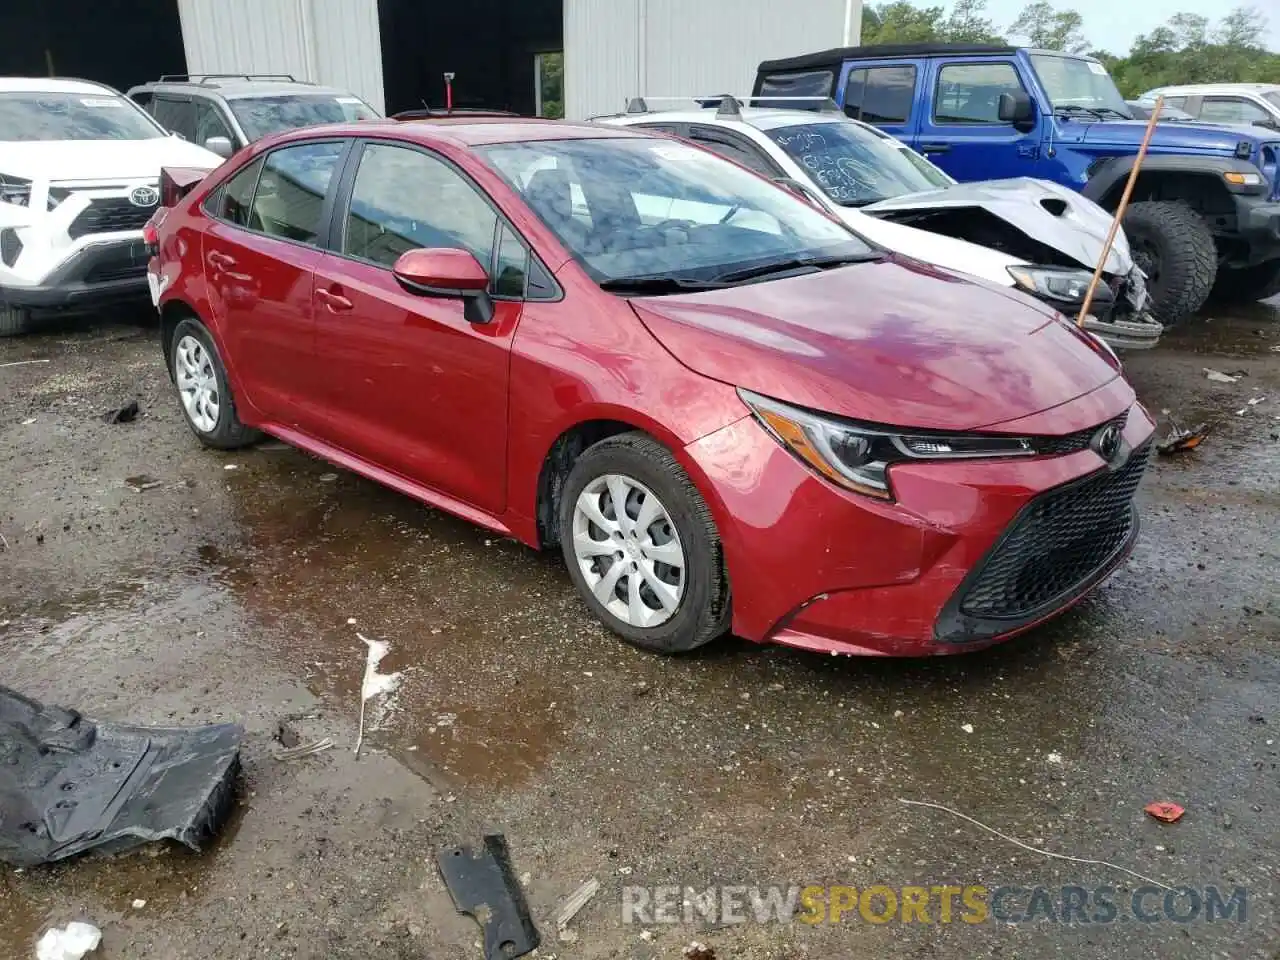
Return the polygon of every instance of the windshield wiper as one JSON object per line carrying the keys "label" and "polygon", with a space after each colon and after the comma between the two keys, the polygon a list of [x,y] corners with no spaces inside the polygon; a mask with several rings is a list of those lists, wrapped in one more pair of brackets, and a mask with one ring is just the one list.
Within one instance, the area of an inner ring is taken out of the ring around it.
{"label": "windshield wiper", "polygon": [[1133,116],[1129,116],[1118,110],[1108,107],[1098,107],[1095,112],[1105,115],[1109,115],[1120,119],[1127,120],[1135,119]]}
{"label": "windshield wiper", "polygon": [[1079,114],[1085,114],[1098,119],[1104,119],[1104,114],[1098,110],[1074,104],[1065,104],[1061,105],[1055,105],[1054,110],[1055,115],[1060,114],[1066,114],[1070,115]]}
{"label": "windshield wiper", "polygon": [[726,288],[729,284],[717,281],[704,281],[657,275],[607,279],[599,284],[601,289],[612,292],[625,293],[652,294],[705,291]]}
{"label": "windshield wiper", "polygon": [[719,275],[714,279],[726,284],[739,282],[759,278],[773,274],[809,268],[820,270],[843,265],[883,259],[883,254],[875,251],[864,253],[835,256],[794,258],[728,272]]}

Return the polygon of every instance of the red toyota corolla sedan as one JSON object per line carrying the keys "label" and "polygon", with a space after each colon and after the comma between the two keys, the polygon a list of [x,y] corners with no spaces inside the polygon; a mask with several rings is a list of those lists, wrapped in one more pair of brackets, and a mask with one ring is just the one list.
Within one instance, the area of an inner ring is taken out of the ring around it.
{"label": "red toyota corolla sedan", "polygon": [[468,121],[427,124],[371,123],[299,130],[253,144],[154,219],[152,281],[162,318],[164,354],[191,430],[209,447],[234,448],[267,433],[425,502],[538,548],[560,546],[574,584],[596,616],[630,643],[661,652],[689,651],[724,633],[834,653],[916,655],[969,651],[1022,631],[1079,601],[1123,560],[1138,531],[1133,499],[1149,456],[1153,424],[1107,352],[1039,302],[884,252],[756,174],[688,144],[622,129],[537,121]]}

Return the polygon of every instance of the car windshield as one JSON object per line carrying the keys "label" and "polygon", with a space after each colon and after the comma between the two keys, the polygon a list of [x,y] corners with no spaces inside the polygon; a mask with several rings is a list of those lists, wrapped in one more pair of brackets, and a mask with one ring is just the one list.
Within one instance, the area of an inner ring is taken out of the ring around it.
{"label": "car windshield", "polygon": [[805,260],[864,259],[878,255],[865,241],[789,192],[706,150],[665,139],[636,137],[496,144],[480,149],[481,154],[518,192],[597,282],[643,279],[651,281],[718,281],[737,271],[763,272],[772,264],[794,264]]}
{"label": "car windshield", "polygon": [[262,97],[233,98],[229,102],[233,113],[250,141],[281,131],[330,123],[337,123],[376,118],[379,114],[357,97],[308,94]]}
{"label": "car windshield", "polygon": [[0,92],[0,141],[113,140],[139,140],[159,138],[166,135],[129,101],[120,96],[108,93],[74,93]]}
{"label": "car windshield", "polygon": [[797,124],[766,130],[767,134],[805,170],[816,185],[836,203],[847,206],[858,206],[901,195],[947,187],[952,183],[949,177],[904,145],[873,133],[852,122],[831,122]]}
{"label": "car windshield", "polygon": [[1109,112],[1128,119],[1130,111],[1105,67],[1097,61],[1047,54],[1032,54],[1031,59],[1042,84],[1054,107],[1079,107],[1091,110]]}
{"label": "car windshield", "polygon": [[1278,108],[1280,108],[1280,91],[1274,91],[1270,92],[1266,92],[1262,94],[1263,98],[1265,99]]}

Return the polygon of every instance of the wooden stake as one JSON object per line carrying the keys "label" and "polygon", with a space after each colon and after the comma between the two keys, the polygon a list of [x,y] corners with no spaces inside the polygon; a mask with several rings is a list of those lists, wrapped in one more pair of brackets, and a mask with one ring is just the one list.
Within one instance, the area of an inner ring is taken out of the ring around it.
{"label": "wooden stake", "polygon": [[1143,139],[1127,180],[1126,184],[1079,314],[1077,320],[1078,326],[1083,326],[1094,297],[1095,292],[1125,213],[1141,166],[1157,123],[1163,104],[1163,95],[1156,99]]}

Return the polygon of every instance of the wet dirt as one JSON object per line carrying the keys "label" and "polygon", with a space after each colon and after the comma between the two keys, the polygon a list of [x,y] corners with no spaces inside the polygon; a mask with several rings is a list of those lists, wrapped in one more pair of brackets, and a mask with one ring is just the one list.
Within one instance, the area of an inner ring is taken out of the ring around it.
{"label": "wet dirt", "polygon": [[[1128,375],[1160,423],[1211,424],[1200,450],[1155,461],[1141,492],[1144,531],[1132,558],[1092,599],[1046,627],[987,653],[924,662],[834,659],[726,640],[693,657],[660,660],[622,645],[584,612],[556,555],[540,555],[274,442],[230,454],[201,450],[184,426],[150,331],[123,323],[66,325],[42,335],[0,342],[0,362],[47,357],[50,362],[0,369],[0,682],[96,716],[139,723],[241,722],[248,728],[242,804],[227,832],[202,855],[167,849],[0,874],[0,959],[27,957],[44,927],[84,918],[104,929],[103,958],[479,958],[479,928],[456,914],[433,865],[437,847],[504,831],[545,941],[539,956],[674,958],[695,938],[726,958],[981,956],[1274,957],[1280,931],[1274,900],[1280,875],[1280,574],[1280,305],[1237,313],[1214,312],[1171,334],[1156,351],[1125,357]],[[947,922],[871,923],[852,911],[841,923],[622,923],[624,886],[813,885],[1119,887],[1121,900],[1142,883],[1109,867],[1053,860],[1014,846],[942,811],[900,804],[900,798],[944,803],[1035,847],[1115,863],[1171,886],[1247,888],[1246,920],[979,923]],[[391,643],[382,671],[402,671],[402,685],[373,718],[362,759],[353,756],[365,646],[356,633]],[[305,740],[331,736],[337,747],[309,759],[277,761],[274,735],[284,717],[305,717]],[[577,942],[559,943],[551,919],[558,903],[591,876],[603,887],[573,922]],[[1157,798],[1188,807],[1178,825],[1154,823],[1141,808]],[[100,413],[138,398],[142,415],[131,424],[103,424]],[[1206,381],[1203,367],[1247,371],[1235,385]]]}

